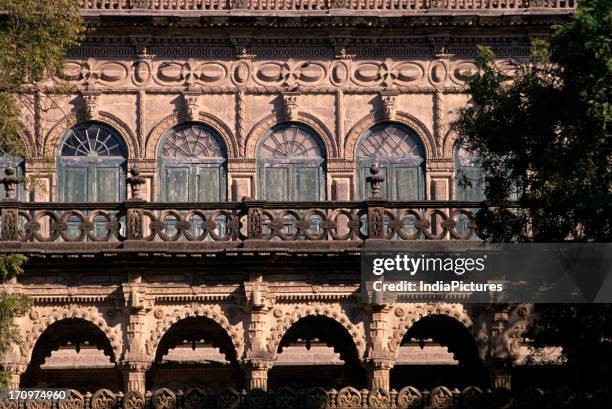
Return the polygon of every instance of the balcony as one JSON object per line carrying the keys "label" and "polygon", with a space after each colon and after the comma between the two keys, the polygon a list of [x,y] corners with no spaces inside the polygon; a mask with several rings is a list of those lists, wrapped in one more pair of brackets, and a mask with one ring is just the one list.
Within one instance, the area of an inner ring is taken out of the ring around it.
{"label": "balcony", "polygon": [[[0,249],[42,249],[131,249],[224,250],[255,248],[330,249],[359,249],[369,240],[386,241],[393,246],[417,242],[450,240],[461,241],[483,239],[476,226],[476,214],[482,203],[451,201],[426,201],[404,202],[373,199],[364,201],[330,202],[274,202],[247,200],[240,202],[194,203],[152,203],[136,200],[117,203],[38,203],[7,200],[0,202],[1,215],[1,234]],[[510,211],[517,204],[505,204],[505,211]]]}

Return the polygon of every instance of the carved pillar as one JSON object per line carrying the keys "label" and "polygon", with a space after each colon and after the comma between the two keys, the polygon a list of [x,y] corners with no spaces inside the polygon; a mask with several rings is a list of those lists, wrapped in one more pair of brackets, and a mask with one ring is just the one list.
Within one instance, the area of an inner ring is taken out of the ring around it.
{"label": "carved pillar", "polygon": [[395,363],[390,354],[388,347],[387,320],[387,314],[389,310],[388,306],[383,304],[372,305],[369,334],[370,336],[370,347],[368,353],[369,358],[367,367],[368,385],[368,389],[379,388],[389,390],[389,372]]}
{"label": "carved pillar", "polygon": [[245,373],[246,371],[247,386],[249,390],[256,389],[267,390],[268,372],[271,368],[274,362],[267,360],[251,360],[246,364]]}
{"label": "carved pillar", "polygon": [[18,202],[16,196],[16,191],[19,180],[12,168],[7,168],[4,170],[5,176],[0,179],[0,183],[4,185],[6,197],[2,199],[1,218],[2,226],[1,237],[2,241],[18,241],[19,237],[18,214]]}
{"label": "carved pillar", "polygon": [[125,391],[136,391],[144,394],[146,390],[146,374],[151,365],[147,362],[141,362],[127,361],[119,364],[119,366],[123,373],[124,379],[124,385]]}
{"label": "carved pillar", "polygon": [[144,326],[146,314],[153,308],[153,300],[147,296],[147,290],[146,285],[139,274],[129,274],[129,282],[122,285],[122,290],[124,302],[124,312],[128,317],[128,323],[126,333],[127,338],[126,347],[124,354],[124,359],[119,365],[124,375],[124,380],[126,391],[137,391],[145,394],[146,371],[150,368],[151,364],[148,359],[145,348]]}
{"label": "carved pillar", "polygon": [[392,369],[394,362],[389,359],[372,359],[369,363],[367,370],[368,389],[373,390],[371,389],[379,388],[384,389],[388,391],[390,390],[390,370]]}
{"label": "carved pillar", "polygon": [[524,304],[519,305],[503,304],[492,304],[482,307],[477,315],[474,326],[477,330],[476,339],[480,347],[480,353],[489,371],[489,376],[492,387],[511,389],[511,372],[514,361],[519,357],[521,340],[528,328],[532,305]]}

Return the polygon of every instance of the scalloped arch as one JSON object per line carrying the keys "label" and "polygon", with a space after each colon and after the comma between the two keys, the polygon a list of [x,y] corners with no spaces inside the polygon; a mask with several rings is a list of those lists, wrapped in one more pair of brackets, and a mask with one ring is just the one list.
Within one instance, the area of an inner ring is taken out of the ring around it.
{"label": "scalloped arch", "polygon": [[187,318],[194,317],[203,317],[211,320],[221,326],[227,333],[234,347],[236,353],[236,357],[240,359],[244,352],[244,341],[237,330],[231,325],[220,309],[213,306],[197,306],[181,311],[174,311],[157,321],[155,328],[151,333],[150,339],[145,342],[147,355],[153,360],[159,346],[160,341],[168,330],[175,324]]}
{"label": "scalloped arch", "polygon": [[65,116],[52,127],[45,138],[43,148],[43,155],[47,155],[54,158],[58,156],[59,149],[59,145],[68,130],[81,123],[85,123],[89,122],[96,123],[100,123],[108,126],[115,130],[123,140],[128,150],[128,158],[136,158],[140,157],[140,147],[137,138],[126,123],[114,115],[103,111],[99,111],[96,120],[80,121],[76,113],[71,113]]}
{"label": "scalloped arch", "polygon": [[388,123],[397,123],[405,126],[413,130],[420,139],[424,147],[425,151],[426,159],[430,159],[437,156],[436,142],[432,135],[424,124],[419,120],[407,113],[403,112],[397,112],[395,120],[391,121],[377,118],[375,113],[371,113],[360,120],[353,126],[346,136],[345,149],[345,155],[346,159],[353,160],[355,159],[356,148],[359,141],[363,134],[369,129],[377,125]]}
{"label": "scalloped arch", "polygon": [[[158,123],[150,132],[146,140],[145,157],[150,158],[156,158],[159,150],[159,146],[165,134],[173,128],[185,122],[181,120],[181,115],[177,112],[167,116]],[[223,121],[214,116],[204,112],[199,112],[198,120],[193,122],[200,123],[213,129],[222,139],[226,146],[228,158],[233,158],[237,157],[238,147],[235,138],[230,129]]]}
{"label": "scalloped arch", "polygon": [[259,142],[264,135],[272,128],[277,125],[285,123],[297,123],[305,125],[313,130],[321,139],[325,147],[327,159],[337,157],[338,151],[336,143],[332,134],[322,121],[309,113],[299,112],[297,121],[288,121],[277,113],[273,113],[268,115],[261,120],[251,129],[246,138],[244,155],[247,159],[256,157],[256,149]]}
{"label": "scalloped arch", "polygon": [[59,309],[55,309],[43,317],[41,321],[34,324],[31,330],[27,332],[24,338],[24,342],[20,346],[20,350],[21,356],[29,362],[32,360],[32,355],[37,341],[40,337],[52,324],[68,319],[80,319],[89,322],[97,327],[103,332],[112,348],[115,360],[119,360],[122,355],[122,344],[121,335],[117,331],[113,331],[108,325],[103,315],[99,312],[77,306],[73,306],[69,308]]}
{"label": "scalloped arch", "polygon": [[[387,347],[392,354],[396,360],[399,354],[400,344],[405,335],[416,322],[423,318],[428,316],[441,315],[447,316],[454,319],[468,330],[473,337],[472,328],[473,323],[471,318],[466,312],[463,306],[459,304],[437,304],[433,305],[428,305],[421,309],[418,315],[414,314],[415,308],[410,308],[402,314],[396,325],[394,325],[392,335]],[[398,309],[403,309],[407,306],[396,306],[396,314]]]}
{"label": "scalloped arch", "polygon": [[323,316],[331,319],[343,327],[347,332],[353,341],[357,350],[360,360],[365,356],[366,344],[366,338],[364,333],[358,327],[353,324],[345,313],[340,309],[322,305],[316,305],[297,309],[293,311],[289,311],[278,319],[273,327],[267,340],[267,350],[273,360],[277,359],[276,358],[278,347],[283,337],[290,328],[293,325],[303,318],[310,316]]}

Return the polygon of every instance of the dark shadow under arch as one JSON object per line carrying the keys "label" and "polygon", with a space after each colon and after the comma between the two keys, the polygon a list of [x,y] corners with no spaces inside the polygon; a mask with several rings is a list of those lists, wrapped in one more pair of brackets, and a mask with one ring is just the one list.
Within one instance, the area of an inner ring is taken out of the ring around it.
{"label": "dark shadow under arch", "polygon": [[[239,388],[245,388],[245,377],[239,365],[237,353],[231,338],[224,328],[218,322],[206,317],[187,317],[173,324],[161,338],[156,351],[154,364],[147,377],[147,389],[155,389],[161,387],[166,387],[173,389],[192,387],[209,387],[221,389],[228,386]],[[224,356],[226,363],[214,362],[209,363],[192,360],[172,362],[164,361],[164,357],[172,350],[178,347],[194,350],[201,348],[215,348]]]}
{"label": "dark shadow under arch", "polygon": [[94,347],[103,351],[105,356],[109,358],[110,363],[116,363],[116,357],[110,342],[105,333],[92,322],[79,318],[66,318],[49,325],[36,341],[28,367],[22,379],[22,387],[53,387],[70,388],[84,391],[102,387],[114,390],[119,390],[123,387],[121,373],[115,368],[90,368],[83,366],[72,369],[68,368],[59,370],[51,369],[42,369],[41,367],[53,352],[66,347],[70,348],[74,347],[75,353],[80,353],[82,349]]}
{"label": "dark shadow under arch", "polygon": [[324,316],[308,316],[302,318],[292,325],[282,337],[277,350],[277,359],[284,349],[291,345],[305,346],[308,350],[313,344],[332,347],[344,363],[341,367],[323,364],[298,366],[294,368],[288,367],[273,366],[268,375],[268,388],[278,388],[284,386],[318,386],[340,388],[348,385],[360,388],[365,387],[366,381],[366,374],[359,358],[359,354],[353,339],[344,327],[334,319]]}
{"label": "dark shadow under arch", "polygon": [[479,356],[477,344],[469,330],[460,321],[445,315],[429,315],[415,322],[403,337],[400,345],[405,345],[417,342],[421,348],[427,348],[425,340],[431,340],[442,347],[446,347],[448,351],[459,364],[455,365],[395,365],[391,372],[390,379],[392,387],[398,389],[408,385],[430,388],[438,386],[442,384],[456,387],[472,385],[486,386],[487,382],[487,373],[483,363]]}

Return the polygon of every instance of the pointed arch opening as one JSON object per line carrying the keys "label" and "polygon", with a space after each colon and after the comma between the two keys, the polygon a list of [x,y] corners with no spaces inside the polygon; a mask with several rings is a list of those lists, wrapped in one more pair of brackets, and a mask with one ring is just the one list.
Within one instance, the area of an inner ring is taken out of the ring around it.
{"label": "pointed arch opening", "polygon": [[463,387],[473,385],[480,385],[485,386],[487,382],[487,372],[478,353],[478,348],[474,338],[468,329],[459,321],[446,315],[438,314],[423,317],[413,324],[401,340],[398,358],[390,374],[391,387],[398,390],[408,385],[406,380],[410,380],[410,385],[420,388],[433,388],[441,384],[451,387]]}
{"label": "pointed arch opening", "polygon": [[185,318],[173,324],[161,338],[156,350],[154,363],[149,373],[147,384],[148,389],[166,388],[177,391],[192,387],[211,388],[220,390],[226,387],[245,388],[245,379],[239,364],[236,350],[228,333],[218,322],[206,317],[198,316]]}
{"label": "pointed arch opening", "polygon": [[125,180],[126,176],[127,147],[117,131],[103,123],[90,122],[77,125],[69,130],[62,140],[59,151],[57,179],[57,197],[64,202],[116,202],[125,200],[126,196]]}
{"label": "pointed arch opening", "polygon": [[301,124],[288,123],[275,126],[263,137],[258,146],[257,152],[258,172],[258,195],[260,199],[274,201],[316,201],[325,200],[326,194],[326,152],[320,137],[310,128]]}
{"label": "pointed arch opening", "polygon": [[365,387],[366,381],[365,371],[360,361],[357,348],[351,336],[343,326],[332,318],[317,315],[303,317],[293,324],[282,337],[277,350],[275,362],[268,375],[268,388],[276,389],[286,386],[298,387],[321,386],[328,388],[339,388],[347,386],[353,386],[359,388]]}
{"label": "pointed arch opening", "polygon": [[362,200],[371,196],[370,188],[366,180],[370,173],[369,169],[375,163],[379,166],[381,175],[385,178],[381,188],[381,196],[390,200],[424,200],[426,195],[425,182],[425,150],[418,136],[411,130],[403,125],[395,123],[384,123],[371,128],[363,134],[359,141],[357,149],[358,195]]}
{"label": "pointed arch opening", "polygon": [[160,200],[166,202],[210,202],[225,201],[227,197],[227,150],[222,138],[212,128],[200,123],[187,123],[176,126],[164,135],[159,150]]}
{"label": "pointed arch opening", "polygon": [[30,360],[22,381],[22,387],[72,388],[81,392],[91,391],[101,388],[106,388],[117,392],[123,389],[122,375],[115,365],[116,357],[112,346],[106,335],[98,326],[91,322],[80,318],[66,318],[51,324],[40,336],[35,343]]}

